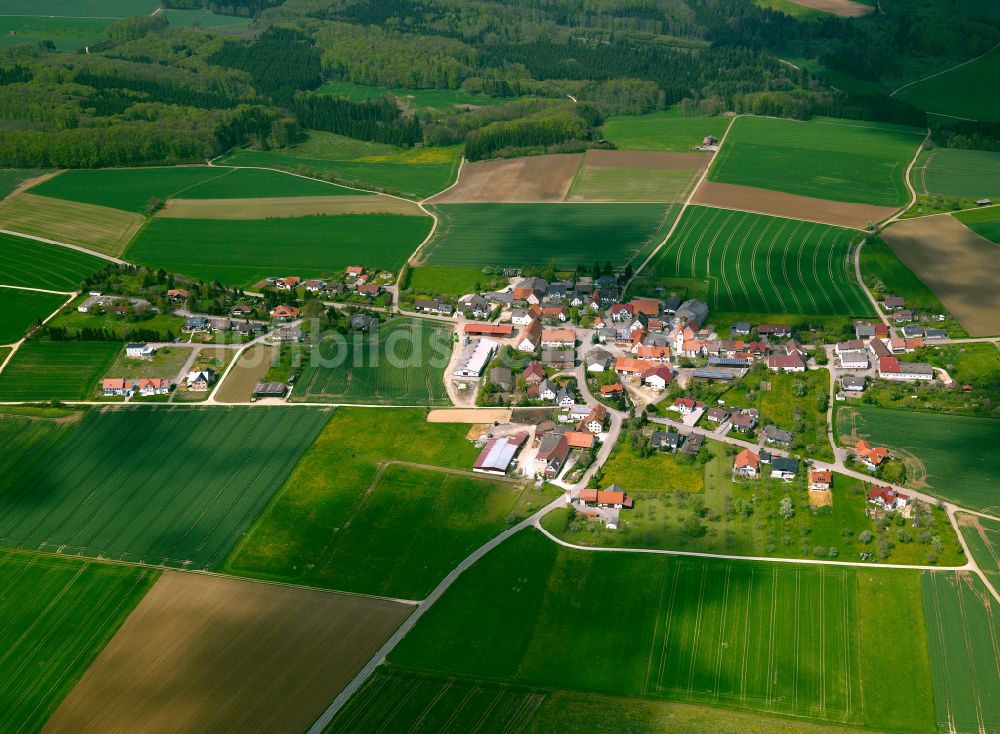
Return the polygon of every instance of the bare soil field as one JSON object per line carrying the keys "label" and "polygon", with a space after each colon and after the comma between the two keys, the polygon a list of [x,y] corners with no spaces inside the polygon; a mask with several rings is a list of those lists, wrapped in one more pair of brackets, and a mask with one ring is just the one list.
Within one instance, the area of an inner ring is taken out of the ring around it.
{"label": "bare soil field", "polygon": [[874,7],[850,0],[790,0],[794,3],[801,6],[826,12],[843,17],[859,17],[872,12]]}
{"label": "bare soil field", "polygon": [[563,201],[583,158],[583,154],[554,154],[537,156],[466,163],[462,168],[457,184],[450,189],[429,199],[432,203],[546,202],[558,202]]}
{"label": "bare soil field", "polygon": [[468,409],[441,409],[429,411],[426,422],[433,423],[458,423],[483,424],[496,422],[505,423],[510,422],[512,409],[494,409],[490,410]]}
{"label": "bare soil field", "polygon": [[817,222],[859,229],[863,229],[869,221],[878,222],[892,215],[897,210],[889,207],[835,201],[802,196],[766,189],[739,185],[719,183],[705,180],[695,193],[692,203]]}
{"label": "bare soil field", "polygon": [[397,214],[421,216],[422,212],[414,202],[381,195],[353,195],[332,197],[324,196],[311,196],[272,198],[223,199],[172,199],[157,213],[157,217],[191,219],[246,220],[295,217],[316,215],[365,214]]}
{"label": "bare soil field", "polygon": [[587,152],[585,160],[586,168],[621,168],[655,170],[666,169],[692,171],[703,171],[712,160],[712,156],[706,153],[686,152],[670,152],[603,150],[594,149]]}
{"label": "bare soil field", "polygon": [[268,732],[298,734],[307,729],[414,608],[394,601],[245,581],[240,579],[165,571],[42,730],[51,734],[180,734]]}
{"label": "bare soil field", "polygon": [[28,193],[11,195],[0,204],[0,227],[23,233],[84,246],[106,254],[119,255],[144,222],[143,217],[139,214],[111,208],[51,198]]}
{"label": "bare soil field", "polygon": [[997,245],[971,231],[950,215],[935,215],[896,222],[882,233],[882,237],[895,253],[940,299],[950,312],[954,314],[968,333],[974,337],[1000,334],[1000,259]]}
{"label": "bare soil field", "polygon": [[216,402],[229,403],[241,403],[249,401],[256,383],[266,375],[277,353],[277,348],[258,344],[250,347],[241,354],[239,360],[224,379],[215,396]]}

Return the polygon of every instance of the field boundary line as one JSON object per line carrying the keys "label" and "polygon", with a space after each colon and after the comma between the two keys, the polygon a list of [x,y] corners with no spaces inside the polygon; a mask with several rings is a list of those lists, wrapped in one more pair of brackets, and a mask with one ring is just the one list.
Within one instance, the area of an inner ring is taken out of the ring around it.
{"label": "field boundary line", "polygon": [[[1000,46],[1000,42],[998,42],[984,53],[960,63],[956,65],[917,80],[905,84],[891,92],[889,96],[892,97],[904,89],[927,80],[943,75],[976,61],[988,55]],[[972,119],[970,118],[956,118],[959,119]]]}
{"label": "field boundary line", "polygon": [[5,234],[72,249],[102,259],[121,265],[131,265],[131,263],[108,254],[89,249],[80,245],[72,244],[8,229],[0,228],[0,234]]}

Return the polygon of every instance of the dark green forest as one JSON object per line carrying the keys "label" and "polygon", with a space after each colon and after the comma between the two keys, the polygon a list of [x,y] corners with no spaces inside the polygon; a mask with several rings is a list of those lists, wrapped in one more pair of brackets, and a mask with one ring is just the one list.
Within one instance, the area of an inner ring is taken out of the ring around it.
{"label": "dark green forest", "polygon": [[[302,139],[304,130],[315,129],[398,146],[465,143],[468,159],[585,148],[599,141],[601,120],[609,114],[640,114],[678,104],[691,114],[731,111],[806,118],[817,114],[925,126],[925,113],[887,95],[897,84],[982,53],[1000,40],[997,23],[961,15],[953,0],[882,0],[880,11],[861,18],[797,19],[746,0],[547,0],[165,0],[164,6],[251,17],[251,30],[223,31],[171,27],[164,15],[116,20],[86,53],[57,52],[52,43],[17,45],[0,53],[0,167],[88,167],[198,161],[218,155],[235,146],[282,147]],[[507,103],[462,110],[403,111],[391,97],[356,103],[316,91],[329,79],[371,86],[461,90],[467,94],[514,98]],[[996,125],[934,122],[938,144],[1000,146]],[[779,57],[803,58],[886,91],[861,95],[838,91],[804,69],[782,62]]]}

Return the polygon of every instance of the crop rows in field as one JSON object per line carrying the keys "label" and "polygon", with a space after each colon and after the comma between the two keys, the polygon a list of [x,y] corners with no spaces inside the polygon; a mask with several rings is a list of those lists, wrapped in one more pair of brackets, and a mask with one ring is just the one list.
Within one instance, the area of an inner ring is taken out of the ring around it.
{"label": "crop rows in field", "polygon": [[78,289],[82,280],[105,266],[105,261],[79,251],[12,235],[0,234],[0,284],[48,289],[70,292]]}
{"label": "crop rows in field", "polygon": [[133,409],[123,408],[88,413],[72,435],[14,485],[0,485],[0,544],[15,547],[190,568],[210,568],[221,560],[255,518],[329,417],[328,411],[306,410],[161,408]]}
{"label": "crop rows in field", "polygon": [[937,148],[930,152],[920,166],[914,169],[914,183],[920,193],[945,196],[981,198],[1000,198],[1000,152],[949,148]]}
{"label": "crop rows in field", "polygon": [[65,296],[40,292],[0,287],[0,344],[13,343],[20,339],[30,325],[49,316],[67,300]]}
{"label": "crop rows in field", "polygon": [[709,181],[770,189],[814,198],[888,206],[900,206],[909,199],[904,180],[904,173],[924,134],[897,128],[859,123],[823,121],[807,122],[769,118],[741,117],[735,121],[709,172]]}
{"label": "crop rows in field", "polygon": [[97,381],[104,376],[123,346],[117,342],[51,341],[32,339],[23,343],[0,375],[0,401],[59,400],[84,400],[91,396],[97,387]]}
{"label": "crop rows in field", "polygon": [[500,732],[514,734],[524,731],[545,699],[545,691],[516,687],[500,683],[438,677],[383,668],[379,669],[349,701],[325,730],[325,734],[367,731],[408,731],[414,722],[420,722],[422,731]]}
{"label": "crop rows in field", "polygon": [[18,193],[0,202],[0,228],[60,242],[66,242],[83,246],[95,251],[117,256],[142,225],[143,217],[138,214],[100,206],[40,196],[30,193]]}
{"label": "crop rows in field", "polygon": [[399,319],[381,328],[377,335],[354,334],[346,339],[324,339],[313,349],[294,389],[293,399],[320,402],[368,404],[440,405],[449,403],[444,382],[444,371],[451,354],[451,329],[448,325],[413,319]]}
{"label": "crop rows in field", "polygon": [[0,730],[9,734],[28,734],[39,730],[158,576],[154,570],[101,564],[70,559],[0,550],[0,620],[0,650]]}
{"label": "crop rows in field", "polygon": [[855,279],[849,252],[855,234],[849,230],[820,224],[727,210],[691,206],[671,239],[651,265],[656,275],[711,279],[710,304],[711,311],[808,314],[869,315],[873,309]]}
{"label": "crop rows in field", "polygon": [[1000,728],[1000,608],[977,576],[970,573],[951,574],[924,572],[922,576],[925,614],[929,641],[939,730],[961,734],[998,734]]}
{"label": "crop rows in field", "polygon": [[659,243],[662,232],[676,214],[674,207],[657,204],[564,204],[456,204],[435,206],[441,219],[435,238],[428,244],[424,258],[427,265],[520,267],[526,265],[547,265],[554,262],[558,267],[572,268],[581,263],[610,262],[618,268],[629,262],[636,266]]}

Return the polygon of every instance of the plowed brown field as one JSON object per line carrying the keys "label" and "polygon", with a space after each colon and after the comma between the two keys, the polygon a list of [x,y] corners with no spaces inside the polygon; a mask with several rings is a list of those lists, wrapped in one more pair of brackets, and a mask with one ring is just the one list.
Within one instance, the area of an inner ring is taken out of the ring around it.
{"label": "plowed brown field", "polygon": [[270,198],[224,199],[170,199],[156,216],[170,218],[244,220],[317,215],[362,214],[397,214],[421,216],[423,212],[412,202],[381,195],[367,195],[349,196],[314,196]]}
{"label": "plowed brown field", "polygon": [[582,161],[582,154],[554,154],[519,158],[484,161],[464,164],[456,185],[429,200],[434,203],[545,202],[562,202]]}
{"label": "plowed brown field", "polygon": [[49,720],[43,732],[72,734],[233,733],[260,732],[298,734],[307,729],[410,613],[413,607],[390,601],[211,576],[165,572]]}
{"label": "plowed brown field", "polygon": [[939,215],[898,221],[884,231],[882,236],[896,254],[940,299],[949,311],[953,313],[971,336],[988,336],[1000,334],[1000,248],[995,244],[973,232],[950,215]]}
{"label": "plowed brown field", "polygon": [[704,171],[714,156],[705,153],[683,152],[629,151],[594,149],[586,153],[586,166],[593,168],[622,168],[655,170],[666,169],[692,171]]}
{"label": "plowed brown field", "polygon": [[869,221],[878,222],[892,215],[896,210],[892,208],[864,204],[841,202],[796,195],[761,188],[713,182],[705,180],[695,193],[692,203],[817,222],[859,229],[863,229]]}

